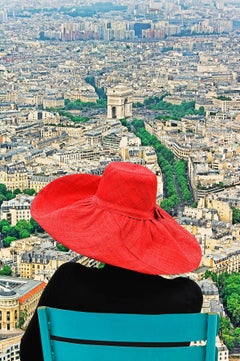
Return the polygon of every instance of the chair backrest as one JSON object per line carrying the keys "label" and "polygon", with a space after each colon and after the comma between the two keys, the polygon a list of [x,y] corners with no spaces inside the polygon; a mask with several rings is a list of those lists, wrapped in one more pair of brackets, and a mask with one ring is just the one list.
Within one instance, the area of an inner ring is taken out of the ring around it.
{"label": "chair backrest", "polygon": [[[55,309],[47,307],[38,307],[38,313],[41,337],[44,357],[44,361],[113,361],[212,361],[217,361],[216,336],[218,330],[219,318],[218,314],[170,314],[154,315],[97,313]],[[194,345],[189,346],[189,342],[194,342]],[[185,346],[177,344],[175,343],[185,343]]]}

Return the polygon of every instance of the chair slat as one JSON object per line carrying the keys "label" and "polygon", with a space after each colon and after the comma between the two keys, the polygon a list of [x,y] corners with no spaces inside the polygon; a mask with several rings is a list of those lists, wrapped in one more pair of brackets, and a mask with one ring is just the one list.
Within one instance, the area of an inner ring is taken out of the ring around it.
{"label": "chair slat", "polygon": [[[65,310],[62,312],[57,310],[53,313],[49,310],[49,317],[52,322],[52,329],[53,335],[57,330],[58,334],[64,337],[94,339],[110,340],[113,334],[115,339],[121,341],[123,336],[130,341],[153,341],[157,342],[159,338],[164,342],[186,342],[190,340],[204,340],[206,337],[206,333],[209,314],[202,314],[201,318],[198,314],[188,314],[188,317],[184,314],[159,315],[119,314],[97,313],[77,312]],[[182,327],[184,327],[185,332],[182,332]],[[67,320],[71,319],[71,325]],[[83,328],[78,326],[83,324]],[[148,331],[146,334],[146,328]]]}
{"label": "chair slat", "polygon": [[89,347],[85,345],[82,347],[80,352],[76,344],[66,345],[63,343],[54,342],[53,348],[55,349],[55,357],[57,361],[91,360],[98,361],[169,361],[195,361],[204,359],[205,351],[205,347],[184,347],[174,348],[176,347],[168,348],[135,348],[137,347],[129,348],[122,347],[102,346],[97,346]]}
{"label": "chair slat", "polygon": [[[52,349],[56,361],[64,361],[82,359],[87,357],[88,361],[113,361],[131,361],[137,360],[152,361],[156,360],[167,361],[177,360],[192,361],[215,361],[217,354],[215,343],[216,336],[218,329],[218,314],[186,314],[154,315],[95,313],[55,309],[46,307],[40,307],[38,311],[45,361],[51,361],[49,353],[49,329],[52,336],[51,343]],[[202,344],[201,346],[157,347],[156,343],[201,341],[202,340],[207,340],[206,346]],[[108,345],[101,345],[104,343],[108,343]],[[140,343],[144,343],[145,348]]]}
{"label": "chair slat", "polygon": [[39,323],[41,338],[42,345],[44,352],[44,361],[53,361],[53,356],[52,347],[50,339],[51,334],[50,325],[48,319],[48,315],[47,310],[45,307],[40,310],[40,308],[38,314]]}

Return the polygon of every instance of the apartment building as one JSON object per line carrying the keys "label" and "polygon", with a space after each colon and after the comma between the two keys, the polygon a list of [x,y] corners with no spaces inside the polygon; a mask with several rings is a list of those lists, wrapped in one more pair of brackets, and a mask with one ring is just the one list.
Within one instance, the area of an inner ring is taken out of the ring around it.
{"label": "apartment building", "polygon": [[64,98],[59,96],[48,96],[43,98],[43,109],[52,108],[60,108],[64,107]]}
{"label": "apartment building", "polygon": [[77,257],[75,253],[69,252],[59,252],[55,249],[46,249],[40,245],[40,246],[35,247],[28,251],[23,253],[21,256],[20,265],[20,277],[30,278],[34,279],[37,277],[43,279],[48,279],[57,269],[60,265],[68,261],[74,261]]}
{"label": "apartment building", "polygon": [[236,272],[240,272],[240,250],[239,246],[237,247],[232,248],[228,249],[224,248],[222,253],[215,253],[208,256],[204,261],[207,266],[207,264],[206,259],[208,259],[208,264],[212,269],[214,273],[215,271],[218,275],[225,272],[230,273]]}
{"label": "apartment building", "polygon": [[0,219],[2,220],[4,219],[8,221],[11,226],[15,226],[16,225],[18,221],[23,219],[27,221],[29,221],[31,217],[30,212],[30,206],[32,201],[34,197],[26,195],[20,194],[13,199],[8,201],[3,201],[3,202],[0,208]]}
{"label": "apartment building", "polygon": [[29,189],[34,189],[36,192],[37,193],[45,186],[56,178],[57,177],[52,176],[40,175],[34,175],[36,176],[31,176],[29,179]]}
{"label": "apartment building", "polygon": [[36,308],[39,299],[45,286],[44,282],[15,277],[0,276],[0,328],[1,332],[14,331],[19,331],[19,328],[25,326],[28,322],[32,316]]}
{"label": "apartment building", "polygon": [[12,335],[9,337],[6,336],[2,338],[0,338],[0,361],[15,361],[20,360],[19,351],[20,347],[20,343],[21,339],[23,333],[21,332],[21,333],[16,335]]}
{"label": "apartment building", "polygon": [[2,183],[6,185],[7,189],[14,191],[15,189],[19,189],[22,191],[28,188],[28,173],[24,166],[20,165],[16,166],[6,166],[0,167],[0,183]]}

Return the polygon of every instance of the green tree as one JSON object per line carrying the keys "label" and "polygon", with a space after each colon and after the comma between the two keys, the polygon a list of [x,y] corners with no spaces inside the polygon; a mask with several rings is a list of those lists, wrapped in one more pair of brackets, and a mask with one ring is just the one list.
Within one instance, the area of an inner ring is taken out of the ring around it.
{"label": "green tree", "polygon": [[240,209],[233,207],[232,208],[232,212],[233,210],[232,216],[232,220],[233,224],[235,224],[240,223]]}
{"label": "green tree", "polygon": [[10,190],[8,189],[6,193],[6,200],[10,200],[15,198],[16,195]]}
{"label": "green tree", "polygon": [[17,238],[12,236],[8,236],[3,239],[3,244],[5,248],[6,246],[6,248],[10,246],[12,241],[18,240],[17,239]]}
{"label": "green tree", "polygon": [[21,328],[23,327],[27,319],[28,315],[28,313],[26,309],[22,310],[21,309],[19,316],[18,327]]}
{"label": "green tree", "polygon": [[200,106],[198,110],[198,114],[201,115],[205,115],[206,114],[205,110],[203,106]]}
{"label": "green tree", "polygon": [[171,198],[167,198],[162,200],[160,206],[161,204],[161,206],[166,212],[170,212],[174,205],[173,200],[172,202]]}
{"label": "green tree", "polygon": [[30,237],[30,233],[27,229],[23,229],[19,231],[19,238],[22,239]]}
{"label": "green tree", "polygon": [[6,185],[2,183],[0,183],[0,194],[5,195],[6,195],[7,191]]}
{"label": "green tree", "polygon": [[5,226],[9,226],[10,228],[10,225],[8,221],[4,219],[0,221],[0,232],[2,232],[2,228]]}
{"label": "green tree", "polygon": [[0,206],[3,202],[4,200],[5,202],[6,198],[3,194],[0,194]]}
{"label": "green tree", "polygon": [[13,191],[13,195],[15,195],[15,196],[22,193],[20,189],[18,188],[17,188]]}
{"label": "green tree", "polygon": [[228,333],[224,333],[226,334],[222,334],[222,337],[226,346],[229,350],[233,349],[235,345],[235,340],[234,336]]}
{"label": "green tree", "polygon": [[11,276],[12,272],[11,267],[9,265],[5,264],[0,271],[0,274],[3,275]]}
{"label": "green tree", "polygon": [[30,221],[29,221],[31,225],[32,232],[35,233],[43,233],[45,232],[43,228],[32,218],[30,218]]}
{"label": "green tree", "polygon": [[63,245],[59,243],[58,242],[56,246],[59,251],[64,252],[68,252],[69,249]]}
{"label": "green tree", "polygon": [[232,100],[231,97],[223,96],[225,95],[221,95],[216,98],[223,101],[231,101]]}
{"label": "green tree", "polygon": [[209,270],[206,270],[203,276],[204,279],[210,278],[214,281],[212,282],[215,282],[216,284],[218,277],[216,273]]}
{"label": "green tree", "polygon": [[[240,273],[236,272],[235,273],[229,274],[226,273],[218,276],[217,285],[219,286],[220,294],[223,300],[224,306],[230,318],[232,323],[235,327],[239,327],[240,325]],[[226,335],[226,331],[225,329],[225,333]]]}
{"label": "green tree", "polygon": [[[150,146],[154,147],[157,155],[158,163],[161,169],[163,174],[164,192],[164,198],[160,205],[167,211],[174,209],[174,207],[178,206],[182,200],[187,203],[189,203],[192,201],[193,197],[188,185],[187,172],[187,165],[186,161],[182,160],[177,162],[175,160],[173,152],[166,147],[159,141],[157,137],[147,132],[144,126],[144,122],[139,119],[135,119],[130,123],[133,127],[135,134],[141,139],[142,145]],[[154,98],[151,98],[147,100],[151,103],[157,102],[158,100]],[[165,107],[169,107],[170,105],[164,102],[159,101]],[[179,192],[176,188],[177,183],[180,190]],[[193,107],[195,103],[191,103],[191,107]],[[183,107],[185,106],[183,103]]]}
{"label": "green tree", "polygon": [[238,328],[235,328],[234,332],[235,342],[235,346],[238,347],[240,346],[240,327],[236,327]]}
{"label": "green tree", "polygon": [[236,310],[238,305],[240,305],[240,294],[239,294],[235,292],[231,294],[230,294],[228,298],[227,297],[227,301],[226,303],[228,311],[233,314],[234,311]]}
{"label": "green tree", "polygon": [[1,232],[4,236],[7,236],[11,228],[12,227],[8,224],[9,225],[3,225]]}
{"label": "green tree", "polygon": [[28,231],[29,233],[30,234],[32,230],[32,226],[30,222],[29,222],[24,219],[20,220],[16,223],[16,224],[15,228],[20,232],[22,232],[24,230]]}
{"label": "green tree", "polygon": [[94,87],[95,91],[100,99],[106,99],[106,94],[104,90],[104,88],[101,88],[97,87],[94,76],[89,76],[85,78],[85,81]]}
{"label": "green tree", "polygon": [[9,236],[16,237],[18,240],[19,236],[19,232],[18,230],[15,226],[11,226],[8,231],[7,234]]}
{"label": "green tree", "polygon": [[[238,302],[233,310],[232,314],[234,325],[239,326],[240,326],[240,308],[239,299]],[[237,301],[237,298],[236,299]]]}
{"label": "green tree", "polygon": [[163,100],[164,97],[159,98],[155,97],[151,97],[144,100],[144,106],[149,109],[154,109],[162,112],[161,113],[157,118],[160,119],[170,119],[181,120],[181,118],[187,115],[205,115],[205,111],[203,107],[201,107],[197,110],[196,108],[195,110],[195,101],[188,101],[190,102],[183,101],[181,104],[177,105],[172,104]]}
{"label": "green tree", "polygon": [[29,195],[31,196],[36,194],[36,191],[33,189],[24,189],[23,192],[24,194]]}
{"label": "green tree", "polygon": [[140,108],[144,106],[144,104],[139,102],[135,102],[137,103],[133,103],[133,108]]}
{"label": "green tree", "polygon": [[227,301],[227,300],[233,293],[240,294],[240,282],[239,284],[235,283],[231,283],[229,284],[224,288],[223,295],[225,301]]}

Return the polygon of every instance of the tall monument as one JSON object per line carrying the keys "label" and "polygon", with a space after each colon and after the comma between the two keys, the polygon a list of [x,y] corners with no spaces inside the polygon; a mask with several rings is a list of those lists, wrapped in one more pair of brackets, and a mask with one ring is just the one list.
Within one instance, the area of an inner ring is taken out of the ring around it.
{"label": "tall monument", "polygon": [[121,119],[128,118],[132,116],[132,89],[126,86],[122,85],[119,85],[114,87],[107,90],[107,118],[112,119]]}

